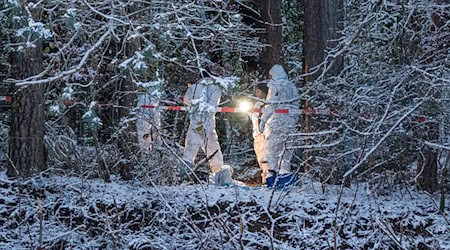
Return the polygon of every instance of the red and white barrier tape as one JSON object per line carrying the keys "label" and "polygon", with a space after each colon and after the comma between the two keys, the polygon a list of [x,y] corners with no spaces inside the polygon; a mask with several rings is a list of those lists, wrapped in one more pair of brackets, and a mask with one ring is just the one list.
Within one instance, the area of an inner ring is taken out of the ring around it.
{"label": "red and white barrier tape", "polygon": [[[317,115],[330,115],[337,116],[338,114],[330,109],[276,109],[274,113],[283,114],[296,114]],[[213,111],[217,112],[228,113],[263,113],[264,111],[258,108],[253,108],[246,110],[240,108],[226,107],[218,107]],[[141,105],[141,108],[155,109],[175,111],[185,111],[189,109],[188,107],[184,106],[168,106],[146,105]]]}
{"label": "red and white barrier tape", "polygon": [[[313,109],[276,109],[274,113],[283,114],[288,114],[311,115],[326,115],[336,117],[340,116],[339,112],[335,111],[336,110],[330,108],[322,109]],[[240,108],[226,107],[219,107],[214,110],[215,112],[230,113],[263,113],[263,109],[253,108],[248,110],[244,110]],[[190,108],[186,106],[168,106],[146,105],[141,105],[141,108],[156,109],[174,111],[186,111]],[[369,119],[372,117],[370,113],[366,112],[362,112],[357,115],[358,118]],[[427,122],[427,118],[423,116],[417,116],[414,120],[420,123],[424,123]]]}
{"label": "red and white barrier tape", "polygon": [[2,101],[11,102],[12,98],[11,96],[0,96],[0,101]]}
{"label": "red and white barrier tape", "polygon": [[[332,109],[329,108],[325,109],[276,109],[274,113],[283,114],[318,115],[339,116],[339,113]],[[230,113],[263,113],[263,109],[253,108],[248,110],[244,110],[240,108],[226,107],[219,107],[215,109],[215,112]],[[145,105],[141,105],[141,108],[156,109],[166,110],[173,111],[185,111],[189,109],[188,107],[184,106],[167,106]],[[357,116],[360,118],[371,119],[371,114],[366,112],[362,112]],[[427,118],[422,116],[418,116],[414,119],[419,123],[423,123],[427,122]],[[0,101],[7,102],[11,102],[13,97],[9,96],[0,96]],[[72,100],[63,100],[64,105],[72,105],[76,102]],[[182,100],[181,96],[179,100]]]}

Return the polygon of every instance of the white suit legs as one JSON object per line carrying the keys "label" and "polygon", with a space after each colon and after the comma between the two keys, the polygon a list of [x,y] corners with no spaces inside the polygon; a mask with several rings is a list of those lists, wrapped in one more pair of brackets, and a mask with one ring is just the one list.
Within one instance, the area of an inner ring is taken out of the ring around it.
{"label": "white suit legs", "polygon": [[289,117],[287,117],[288,119],[273,121],[265,128],[264,134],[266,138],[266,142],[264,146],[264,150],[267,163],[268,170],[272,170],[280,174],[289,173],[291,169],[291,160],[293,156],[293,152],[290,148],[291,144],[287,141],[289,132],[291,132],[296,120]]}
{"label": "white suit legs", "polygon": [[199,150],[203,145],[204,144],[202,136],[194,131],[190,126],[187,132],[185,142],[184,155],[184,159],[189,162],[193,164],[197,155]]}
{"label": "white suit legs", "polygon": [[185,143],[185,147],[184,156],[185,160],[193,164],[200,148],[204,151],[206,155],[209,159],[209,164],[211,172],[215,173],[220,171],[222,167],[223,163],[223,157],[218,140],[218,136],[215,130],[211,131],[206,131],[202,129],[200,131],[192,128],[192,126],[190,126],[187,133]]}
{"label": "white suit legs", "polygon": [[280,174],[289,173],[290,171],[290,163],[292,156],[292,151],[287,149],[287,145],[285,143],[286,136],[281,134],[271,134],[267,139],[265,146],[265,150],[267,162],[267,166],[268,170],[272,170]]}
{"label": "white suit legs", "polygon": [[212,157],[209,161],[210,168],[212,173],[215,173],[220,171],[223,165],[223,155],[221,151],[220,145],[218,141],[218,136],[215,130],[213,130],[206,134],[205,138],[204,139],[205,143],[205,147],[203,147],[203,150],[206,154],[208,158]]}
{"label": "white suit legs", "polygon": [[265,151],[265,144],[266,140],[264,135],[261,133],[254,137],[254,149],[257,161],[259,166],[262,171],[261,174],[263,182],[264,183],[268,173],[268,169],[266,160]]}

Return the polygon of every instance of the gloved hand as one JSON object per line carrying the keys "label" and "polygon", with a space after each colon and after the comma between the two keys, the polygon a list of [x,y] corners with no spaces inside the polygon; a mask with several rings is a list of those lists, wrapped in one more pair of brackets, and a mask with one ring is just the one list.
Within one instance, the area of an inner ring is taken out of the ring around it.
{"label": "gloved hand", "polygon": [[265,126],[265,122],[263,121],[261,121],[259,125],[259,129],[260,133],[263,133],[264,131]]}

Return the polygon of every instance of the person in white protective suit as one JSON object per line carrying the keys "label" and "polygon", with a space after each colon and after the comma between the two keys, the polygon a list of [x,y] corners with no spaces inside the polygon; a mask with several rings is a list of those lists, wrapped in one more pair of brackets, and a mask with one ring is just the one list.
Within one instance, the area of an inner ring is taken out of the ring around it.
{"label": "person in white protective suit", "polygon": [[262,132],[266,141],[264,145],[264,157],[269,171],[265,177],[266,179],[274,175],[282,175],[290,172],[290,163],[293,153],[291,150],[286,150],[286,140],[288,134],[294,132],[299,115],[294,113],[283,114],[274,112],[277,109],[284,109],[295,110],[299,109],[298,91],[294,84],[288,80],[288,76],[281,65],[274,65],[269,72],[271,79],[268,84],[269,89],[266,101],[267,103],[264,109],[260,124],[260,132]]}
{"label": "person in white protective suit", "polygon": [[[143,108],[139,108],[137,114],[136,126],[137,128],[138,141],[140,149],[147,153],[150,149],[151,151],[152,144],[158,137],[155,129],[160,126],[160,119],[159,112],[155,110]],[[143,105],[152,105],[156,104],[155,102],[155,98],[146,92],[145,93],[139,94],[137,100],[137,107],[141,107]]]}
{"label": "person in white protective suit", "polygon": [[230,182],[232,171],[230,167],[225,168],[227,173],[221,173],[223,165],[223,155],[218,140],[218,136],[215,129],[216,129],[215,111],[220,101],[222,91],[218,86],[214,84],[214,79],[210,77],[204,77],[196,83],[189,86],[185,94],[183,102],[187,105],[191,107],[190,114],[190,122],[185,141],[184,159],[192,167],[196,157],[201,147],[209,161],[210,170],[212,174],[212,181],[219,180],[213,184],[220,185]]}
{"label": "person in white protective suit", "polygon": [[[254,143],[253,141],[254,149],[255,153],[258,164],[261,170],[262,183],[265,184],[265,175],[266,177],[268,172],[267,163],[263,160],[265,159],[264,154],[264,150],[265,138],[263,134],[259,129],[259,126],[261,115],[260,113],[252,113],[251,117],[253,128],[253,135]],[[255,91],[255,95],[259,100],[255,103],[253,107],[257,109],[261,109],[264,108],[265,104],[264,100],[266,99],[268,91],[267,83],[259,83],[256,87]]]}

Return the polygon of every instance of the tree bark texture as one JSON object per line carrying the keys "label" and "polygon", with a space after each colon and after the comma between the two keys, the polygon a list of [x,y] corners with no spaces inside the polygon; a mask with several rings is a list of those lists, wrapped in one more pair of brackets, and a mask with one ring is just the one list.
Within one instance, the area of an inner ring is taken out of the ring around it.
{"label": "tree bark texture", "polygon": [[[417,172],[418,176],[417,181],[418,187],[431,193],[432,193],[438,190],[438,160],[439,152],[437,149],[427,146],[425,146],[421,154],[419,154],[417,164]],[[428,64],[434,64],[433,60],[439,60],[439,55],[445,55],[448,41],[447,36],[444,35],[435,37],[433,49],[436,56],[431,57],[425,53],[421,57],[427,57],[425,61]],[[425,115],[429,117],[439,117],[439,106],[443,104],[437,100],[445,99],[446,93],[445,94],[446,88],[437,91],[433,96],[435,101],[427,105]],[[436,121],[431,123],[427,124],[426,128],[421,131],[423,134],[421,136],[423,140],[431,142],[439,141],[439,125]],[[444,20],[449,20],[435,12],[431,14],[431,19],[436,28],[440,28],[445,24]],[[438,1],[442,4],[450,2],[448,0]],[[439,84],[445,85],[441,80]],[[441,109],[446,110],[445,106]],[[440,139],[445,139],[445,136]],[[441,122],[446,122],[441,120]]]}
{"label": "tree bark texture", "polygon": [[427,147],[423,153],[423,158],[420,154],[417,166],[417,175],[418,173],[417,183],[420,188],[429,192],[432,193],[438,190],[438,167],[437,163],[438,157],[438,153],[436,149],[429,148]]}
{"label": "tree bark texture", "polygon": [[[343,4],[342,0],[304,0],[303,4],[304,8],[303,23],[303,71],[304,77],[303,86],[307,87],[319,77],[326,68],[325,78],[339,75],[343,68],[343,57],[334,58],[328,57],[328,53],[338,45],[338,40],[340,36],[339,32],[343,27]],[[310,132],[327,128],[320,120],[322,118],[311,117],[306,114],[303,118],[303,131]],[[311,104],[306,100],[302,105],[304,109],[310,108]],[[303,157],[307,159],[310,153],[306,150]],[[315,95],[314,91],[309,94]]]}
{"label": "tree bark texture", "polygon": [[261,39],[263,43],[267,45],[262,51],[260,58],[260,70],[262,74],[267,75],[271,67],[275,64],[282,64],[281,53],[283,40],[282,33],[281,5],[281,0],[262,0],[260,3],[260,9],[261,19],[263,23],[262,27],[265,28],[266,32],[262,34]]}
{"label": "tree bark texture", "polygon": [[[132,157],[136,157],[138,150],[137,143],[138,145],[137,130],[135,121],[129,121],[126,127],[121,133],[119,138],[118,145],[124,161],[120,166],[120,174],[123,179],[128,180],[132,179],[132,173],[135,162]],[[126,77],[118,84],[120,84],[119,88],[121,92],[119,99],[119,107],[118,114],[121,119],[130,117],[130,111],[136,107],[137,100],[136,87],[131,78],[131,75],[128,71]],[[141,44],[139,39],[133,39],[126,44],[125,53],[127,57],[133,56],[140,48]]]}
{"label": "tree bark texture", "polygon": [[[342,0],[317,0],[313,1],[309,0],[304,0],[304,9],[303,44],[303,51],[304,57],[303,68],[304,74],[313,73],[305,77],[304,84],[308,85],[308,82],[313,82],[322,72],[322,68],[314,73],[314,67],[320,65],[326,58],[327,52],[334,48],[338,45],[338,40],[340,36],[339,31],[343,29],[343,4]],[[330,59],[327,64],[333,63],[333,66],[327,71],[327,75],[334,76],[338,75],[343,68],[343,57],[339,57],[333,60]]]}
{"label": "tree bark texture", "polygon": [[[308,0],[304,0],[304,9],[303,44],[303,53],[304,57],[303,68],[304,74],[311,73],[311,69],[320,64],[323,60],[325,56],[326,35],[323,31],[323,27],[322,20],[324,0],[318,0],[312,1]],[[318,74],[316,74],[305,76],[304,81],[305,86],[310,82],[314,81]]]}
{"label": "tree bark texture", "polygon": [[[343,0],[325,0],[324,10],[323,21],[324,30],[326,39],[325,44],[326,44],[325,48],[327,52],[328,52],[336,48],[339,43],[338,39],[341,37],[340,33],[343,29]],[[331,76],[338,76],[344,68],[344,59],[342,55],[338,57],[330,60],[327,64],[327,66],[331,64],[330,69],[326,72]]]}
{"label": "tree bark texture", "polygon": [[[44,98],[45,86],[41,84],[36,85],[31,85],[21,88],[16,88],[13,96],[12,113],[12,117],[9,136],[9,152],[8,154],[10,161],[7,172],[8,176],[18,176],[27,177],[38,172],[46,169],[46,152],[44,140],[45,128],[45,113]],[[42,59],[42,51],[40,43],[36,43],[34,47],[27,47],[21,51],[12,53],[10,58],[12,67],[12,77],[15,79],[23,79],[37,74],[41,72],[43,68]]]}
{"label": "tree bark texture", "polygon": [[[422,189],[432,193],[438,190],[438,162],[439,150],[435,148],[425,145],[421,151],[418,155],[417,166],[416,173],[417,171],[417,185]],[[424,141],[435,142],[439,141],[439,122],[429,122],[424,124],[420,127],[419,134],[416,136]],[[425,114],[428,117],[439,117],[438,110],[439,103],[435,101],[425,104],[426,109]],[[440,100],[441,98],[440,94],[437,92],[434,96],[435,100]]]}
{"label": "tree bark texture", "polygon": [[[432,193],[438,190],[438,161],[439,151],[435,148],[425,145],[419,153],[418,151],[416,173],[417,177],[417,185],[420,189],[425,190]],[[421,126],[416,137],[421,140],[431,142],[435,142],[439,141],[439,124],[436,122],[430,122]],[[439,117],[435,112],[429,112],[426,116],[433,117]],[[437,106],[433,105],[434,106],[428,106],[428,109],[431,110]]]}

